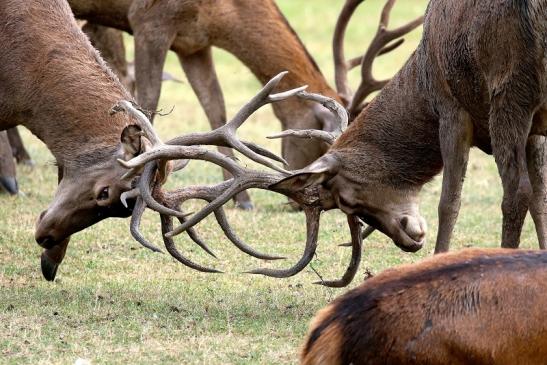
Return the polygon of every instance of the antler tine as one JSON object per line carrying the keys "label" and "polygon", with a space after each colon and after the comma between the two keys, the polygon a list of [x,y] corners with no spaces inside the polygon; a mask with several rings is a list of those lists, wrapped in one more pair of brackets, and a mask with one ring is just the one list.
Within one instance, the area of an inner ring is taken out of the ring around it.
{"label": "antler tine", "polygon": [[[213,251],[211,251],[209,247],[207,245],[199,236],[193,227],[189,228],[186,232],[191,240],[199,246],[206,252],[210,255],[215,258],[217,258]],[[178,219],[181,224],[185,222],[185,218],[178,218]]]}
{"label": "antler tine", "polygon": [[354,95],[348,107],[350,115],[354,115],[358,111],[361,104],[372,92],[379,90],[385,86],[390,80],[377,81],[372,74],[372,68],[375,58],[381,53],[385,53],[396,48],[403,42],[399,42],[389,46],[389,43],[399,38],[408,33],[423,23],[423,16],[420,17],[400,27],[393,30],[388,30],[389,20],[391,12],[396,0],[387,0],[382,12],[378,30],[363,57],[361,65],[361,82]]}
{"label": "antler tine", "polygon": [[332,112],[336,116],[337,124],[336,130],[331,132],[320,130],[294,130],[290,129],[274,135],[266,137],[271,139],[280,138],[284,138],[290,136],[300,138],[313,138],[321,140],[328,144],[332,145],[337,138],[341,135],[348,125],[348,116],[347,112],[343,106],[333,99],[319,94],[309,93],[303,91],[297,94],[299,98],[310,100],[319,103]]}
{"label": "antler tine", "polygon": [[307,237],[305,249],[303,255],[297,263],[293,267],[284,270],[270,269],[256,269],[245,273],[255,274],[259,274],[271,277],[280,278],[284,278],[294,276],[306,267],[312,259],[317,247],[318,233],[321,209],[318,207],[305,207],[304,211],[306,215],[307,231]]}
{"label": "antler tine", "polygon": [[335,68],[335,82],[338,94],[347,106],[350,102],[352,97],[352,92],[348,80],[347,74],[350,68],[345,58],[344,51],[344,42],[345,34],[349,21],[356,9],[364,0],[347,0],[338,18],[335,29],[333,39],[333,53]]}
{"label": "antler tine", "polygon": [[[375,230],[375,228],[371,226],[367,226],[363,231],[362,229],[362,234],[361,236],[363,241],[369,237]],[[341,247],[352,247],[352,242],[347,242],[349,243],[345,243],[338,245]],[[362,221],[361,224],[364,224]]]}
{"label": "antler tine", "polygon": [[320,281],[313,283],[329,287],[338,288],[344,287],[351,283],[357,272],[361,260],[362,246],[361,222],[360,222],[359,218],[353,215],[348,215],[347,218],[348,224],[350,229],[352,246],[352,256],[349,264],[344,274],[341,279],[332,281]]}
{"label": "antler tine", "polygon": [[130,227],[130,232],[134,239],[138,242],[143,246],[153,251],[162,253],[162,250],[150,243],[143,236],[140,231],[140,225],[142,216],[146,208],[146,205],[141,197],[137,197],[131,218]]}
{"label": "antler tine", "polygon": [[167,250],[175,259],[184,265],[198,271],[210,273],[222,273],[222,271],[205,267],[195,263],[190,260],[181,254],[176,247],[173,239],[164,234],[171,231],[173,226],[172,221],[172,217],[161,214],[161,226],[163,237],[164,243]]}

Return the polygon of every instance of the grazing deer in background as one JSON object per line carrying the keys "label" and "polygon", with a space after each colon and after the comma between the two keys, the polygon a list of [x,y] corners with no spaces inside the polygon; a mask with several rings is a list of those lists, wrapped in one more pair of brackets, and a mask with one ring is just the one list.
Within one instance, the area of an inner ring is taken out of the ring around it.
{"label": "grazing deer in background", "polygon": [[12,195],[16,195],[18,192],[18,184],[16,178],[16,169],[12,151],[6,131],[0,131],[0,192],[5,191]]}
{"label": "grazing deer in background", "polygon": [[15,158],[18,164],[21,164],[30,166],[34,166],[34,163],[24,145],[18,130],[16,127],[7,130],[7,134],[12,151]]}
{"label": "grazing deer in background", "polygon": [[[130,168],[144,166],[157,159],[198,159],[229,167],[236,176],[232,181],[204,187],[194,187],[167,192],[156,182],[154,194],[150,194],[148,184],[153,183],[152,164],[138,186],[149,207],[161,214],[166,246],[173,246],[172,237],[190,228],[218,209],[237,192],[250,188],[266,189],[286,195],[301,205],[306,213],[308,234],[305,251],[298,263],[288,270],[260,269],[251,272],[277,277],[291,276],[303,269],[311,260],[316,249],[320,211],[338,208],[347,215],[352,238],[352,259],[342,280],[323,283],[332,286],[346,285],[354,277],[360,260],[361,234],[360,220],[388,235],[402,250],[416,252],[425,243],[426,223],[419,213],[418,197],[422,187],[444,168],[443,188],[439,208],[439,228],[436,251],[447,249],[460,204],[460,195],[470,146],[475,146],[495,157],[504,187],[502,247],[518,247],[523,221],[529,206],[535,222],[541,247],[545,247],[545,223],[547,203],[544,179],[544,134],[547,129],[547,0],[518,2],[503,0],[473,1],[432,0],[428,8],[422,41],[405,65],[342,134],[347,116],[333,99],[321,101],[338,115],[338,139],[316,130],[286,131],[282,136],[314,137],[334,143],[327,153],[305,168],[291,173],[277,168],[278,174],[249,170],[217,158],[197,154],[181,147],[177,150],[160,146],[124,164]],[[228,125],[198,138],[191,134],[175,138],[168,144],[181,146],[201,144],[218,145],[220,135],[231,142],[235,137],[231,135],[250,113],[266,103],[279,100],[279,95],[268,95],[273,90],[271,86],[264,89],[244,107]],[[176,211],[187,199],[203,199],[211,202],[190,217]],[[172,216],[185,220],[179,227],[172,228]],[[385,29],[389,16],[389,11],[383,13],[381,29]],[[296,95],[307,100],[298,89],[280,95]],[[360,0],[348,0],[346,6],[352,8]],[[270,82],[276,87],[280,84],[279,76]],[[385,9],[389,10],[395,1],[389,0]]]}
{"label": "grazing deer in background", "polygon": [[[131,94],[135,94],[135,77],[134,62],[127,62],[125,52],[125,46],[122,32],[118,30],[89,22],[85,22],[82,26],[82,30],[88,37],[92,45],[100,52],[101,56],[107,64],[116,74],[124,86]],[[167,72],[162,72],[162,81],[172,81],[180,83],[182,82]]]}
{"label": "grazing deer in background", "polygon": [[414,264],[395,267],[367,280],[358,287],[337,299],[320,311],[312,322],[301,355],[301,365],[429,364],[477,364],[492,365],[501,364],[544,364],[547,357],[547,325],[544,319],[547,314],[547,253],[543,251],[487,250],[471,249],[436,256]]}
{"label": "grazing deer in background", "polygon": [[71,235],[107,217],[125,217],[131,215],[131,206],[125,207],[120,201],[120,195],[131,188],[132,178],[121,178],[125,171],[117,162],[116,158],[127,158],[137,153],[136,147],[121,143],[120,136],[127,131],[127,126],[140,123],[135,119],[122,113],[110,115],[110,109],[121,100],[131,100],[131,97],[100,57],[79,28],[65,0],[8,0],[0,3],[0,44],[4,45],[0,57],[0,129],[7,129],[22,124],[44,142],[55,157],[58,168],[59,185],[53,200],[47,209],[41,213],[36,226],[35,241],[46,249],[42,255],[42,271],[46,279],[53,280],[58,266],[63,258]]}
{"label": "grazing deer in background", "polygon": [[[212,128],[219,128],[227,121],[223,95],[215,71],[211,50],[213,46],[225,49],[244,63],[263,84],[282,71],[290,71],[278,87],[285,89],[308,84],[310,91],[322,94],[340,101],[338,93],[330,87],[316,64],[273,0],[257,1],[216,1],[212,0],[200,1],[136,0],[123,2],[108,0],[68,0],[76,17],[132,33],[135,38],[135,69],[137,98],[141,106],[148,110],[157,110],[161,87],[161,76],[167,51],[171,49],[177,54],[186,75],[203,108]],[[333,120],[323,109],[304,100],[294,99],[273,105],[274,112],[281,122],[283,129],[321,129],[329,131],[333,129]],[[287,138],[282,141],[282,154],[291,169],[302,168],[321,156],[327,148],[322,141]],[[237,205],[245,209],[253,207],[246,192],[242,192],[235,197]],[[364,63],[371,62],[379,52],[385,53],[396,47],[384,49],[390,39],[382,39],[385,43],[374,53],[369,54]],[[421,24],[421,19],[401,28],[396,37],[404,35]],[[337,72],[344,71],[361,63],[359,58],[346,65],[338,62]],[[343,90],[343,99],[348,103],[350,95],[347,85]],[[361,92],[360,99],[353,102],[356,109],[367,96]],[[379,89],[385,84],[381,83],[369,88],[369,93]],[[230,150],[221,147],[222,152],[233,156]],[[231,175],[224,171],[225,179]]]}

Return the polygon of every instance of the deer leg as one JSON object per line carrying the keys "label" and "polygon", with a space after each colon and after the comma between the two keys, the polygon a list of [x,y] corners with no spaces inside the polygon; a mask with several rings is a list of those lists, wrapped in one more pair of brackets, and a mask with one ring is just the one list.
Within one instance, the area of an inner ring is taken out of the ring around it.
{"label": "deer leg", "polygon": [[9,139],[9,142],[13,151],[13,154],[18,164],[22,164],[26,165],[33,166],[34,164],[29,154],[25,148],[17,127],[14,127],[7,130],[7,134]]}
{"label": "deer leg", "polygon": [[[547,148],[547,138],[542,135],[531,134],[528,139],[527,150],[527,156],[529,175],[532,186],[533,196],[530,205],[530,212],[535,224],[540,249],[546,249],[547,241]],[[547,106],[534,115],[534,129],[538,126],[543,132],[547,126]]]}
{"label": "deer leg", "polygon": [[18,187],[16,179],[16,169],[11,147],[8,139],[6,131],[0,131],[0,193],[4,190],[10,194],[14,195],[18,193]]}
{"label": "deer leg", "polygon": [[460,112],[455,111],[450,117],[441,118],[440,125],[440,144],[444,167],[441,198],[438,206],[439,224],[435,249],[435,253],[439,253],[448,251],[451,237],[458,215],[461,203],[461,192],[466,171],[470,146],[472,142],[472,134],[473,128],[468,114],[464,111]]}
{"label": "deer leg", "polygon": [[[208,119],[212,129],[218,128],[226,123],[226,115],[225,104],[222,91],[216,73],[212,57],[211,47],[210,46],[188,56],[183,56],[179,55],[179,59],[189,82],[197,97]],[[234,196],[235,205],[244,210],[249,210],[253,208],[250,198],[246,190]],[[231,148],[219,147],[220,152],[231,157],[235,157]],[[224,180],[229,180],[232,176],[227,170],[223,169]]]}
{"label": "deer leg", "polygon": [[[146,21],[134,20],[130,16],[130,20],[134,33],[135,55],[135,95],[141,107],[152,112],[157,110],[158,103],[161,91],[163,69],[167,53],[175,37],[175,32],[169,29],[161,29],[154,28],[152,32]],[[150,117],[151,122],[153,122],[153,113]]]}
{"label": "deer leg", "polygon": [[493,152],[502,181],[503,189],[502,211],[503,215],[502,238],[502,248],[518,248],[523,224],[529,205],[532,194],[532,187],[528,173],[526,153],[527,138],[531,128],[533,112],[527,110],[511,101],[519,98],[509,97],[495,99],[490,114],[490,130]]}

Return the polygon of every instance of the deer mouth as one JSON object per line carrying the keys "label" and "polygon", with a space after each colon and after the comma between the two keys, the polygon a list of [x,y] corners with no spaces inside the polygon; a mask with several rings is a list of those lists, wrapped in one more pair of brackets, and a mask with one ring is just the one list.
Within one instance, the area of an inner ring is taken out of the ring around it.
{"label": "deer mouth", "polygon": [[425,242],[426,230],[425,220],[419,216],[417,217],[405,215],[395,218],[382,219],[370,216],[359,216],[363,221],[382,232],[392,239],[395,245],[405,252],[416,252],[422,248]]}

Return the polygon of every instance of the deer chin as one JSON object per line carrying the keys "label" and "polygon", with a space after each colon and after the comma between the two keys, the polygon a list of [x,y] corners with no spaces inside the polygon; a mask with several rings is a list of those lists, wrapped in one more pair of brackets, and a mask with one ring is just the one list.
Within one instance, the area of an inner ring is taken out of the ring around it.
{"label": "deer chin", "polygon": [[362,220],[381,231],[392,239],[395,245],[405,252],[415,252],[421,249],[425,242],[426,230],[427,230],[425,221],[421,216],[405,215],[399,215],[395,217],[379,217],[361,216]]}
{"label": "deer chin", "polygon": [[403,215],[405,216],[397,218],[392,221],[392,227],[390,236],[397,247],[406,252],[415,252],[421,249],[425,243],[426,229],[426,224],[424,219],[420,216]]}

